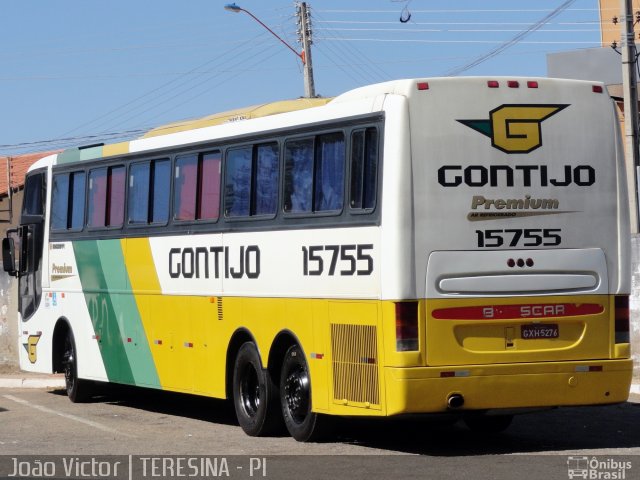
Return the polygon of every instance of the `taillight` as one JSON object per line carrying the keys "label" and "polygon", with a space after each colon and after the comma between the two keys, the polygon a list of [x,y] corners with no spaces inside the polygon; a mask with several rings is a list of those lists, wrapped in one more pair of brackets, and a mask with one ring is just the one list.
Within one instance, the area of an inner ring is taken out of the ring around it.
{"label": "taillight", "polygon": [[415,351],[419,349],[418,332],[418,302],[399,302],[395,304],[396,322],[396,351]]}
{"label": "taillight", "polygon": [[630,341],[629,303],[629,295],[623,295],[621,296],[615,296],[615,343],[629,343]]}

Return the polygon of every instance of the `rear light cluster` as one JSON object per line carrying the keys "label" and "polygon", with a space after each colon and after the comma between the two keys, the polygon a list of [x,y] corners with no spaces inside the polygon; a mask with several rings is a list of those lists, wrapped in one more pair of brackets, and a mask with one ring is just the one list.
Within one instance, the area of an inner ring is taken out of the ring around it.
{"label": "rear light cluster", "polygon": [[397,302],[395,306],[396,340],[396,351],[417,351],[419,348],[419,342],[418,335],[419,331],[418,324],[418,302]]}
{"label": "rear light cluster", "polygon": [[526,266],[529,267],[533,267],[535,263],[534,263],[533,259],[529,258],[525,260],[521,258],[519,258],[516,260],[510,257],[507,261],[507,266],[510,268],[518,267],[523,268]]}
{"label": "rear light cluster", "polygon": [[[520,82],[516,80],[507,80],[506,84],[508,88],[520,88]],[[486,85],[490,88],[500,88],[500,82],[496,80],[488,80]],[[529,88],[538,88],[540,84],[536,81],[531,80],[526,82],[526,86]]]}
{"label": "rear light cluster", "polygon": [[622,295],[620,296],[615,296],[614,307],[615,305],[615,343],[629,343],[630,341],[629,303],[629,295]]}
{"label": "rear light cluster", "polygon": [[[520,88],[520,82],[516,80],[507,80],[505,85],[509,88]],[[429,82],[417,82],[416,86],[419,91],[429,90]],[[487,80],[487,88],[500,88],[500,82],[497,80]],[[534,80],[527,80],[526,83],[527,88],[538,89],[539,85],[538,81]],[[592,92],[597,93],[604,93],[604,89],[602,85],[592,85]]]}

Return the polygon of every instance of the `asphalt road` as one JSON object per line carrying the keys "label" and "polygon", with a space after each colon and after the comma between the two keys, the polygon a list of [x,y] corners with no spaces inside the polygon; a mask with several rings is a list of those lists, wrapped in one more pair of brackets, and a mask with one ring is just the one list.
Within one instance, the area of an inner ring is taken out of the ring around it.
{"label": "asphalt road", "polygon": [[[629,403],[603,407],[563,408],[519,416],[504,434],[484,435],[471,432],[463,424],[447,425],[419,419],[394,420],[339,420],[335,438],[325,443],[300,443],[288,437],[254,438],[246,436],[237,425],[232,407],[229,403],[210,399],[131,388],[118,388],[90,403],[72,404],[61,390],[0,389],[0,453],[5,463],[13,456],[77,455],[215,456],[243,464],[258,458],[269,458],[267,476],[271,478],[429,478],[519,478],[567,479],[569,457],[594,459],[628,458],[634,466],[625,472],[625,479],[640,478],[640,404]],[[0,478],[7,474],[0,464]],[[610,462],[599,469],[604,471],[611,466]],[[247,468],[239,472],[247,477]]]}

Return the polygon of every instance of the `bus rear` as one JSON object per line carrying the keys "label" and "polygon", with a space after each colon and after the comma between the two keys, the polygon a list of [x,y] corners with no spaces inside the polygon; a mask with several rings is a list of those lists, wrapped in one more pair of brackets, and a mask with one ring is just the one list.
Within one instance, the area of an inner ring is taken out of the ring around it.
{"label": "bus rear", "polygon": [[[389,414],[452,410],[500,413],[519,408],[613,403],[627,400],[631,377],[628,310],[629,278],[629,228],[626,180],[617,123],[612,101],[600,83],[550,79],[461,78],[407,81],[412,180],[412,237],[405,237],[406,248],[413,256],[418,342],[395,346],[399,353],[386,373]],[[397,317],[399,335],[406,319]]]}

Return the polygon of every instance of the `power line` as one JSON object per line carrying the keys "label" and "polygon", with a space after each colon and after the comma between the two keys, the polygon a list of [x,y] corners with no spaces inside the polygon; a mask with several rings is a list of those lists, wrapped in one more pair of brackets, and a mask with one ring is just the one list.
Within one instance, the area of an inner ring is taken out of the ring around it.
{"label": "power line", "polygon": [[[111,110],[94,118],[93,120],[83,122],[82,124],[62,134],[65,136],[89,125],[97,124],[94,128],[99,128],[103,125],[110,125],[113,121],[118,119],[136,109],[142,108],[154,101],[157,96],[164,95],[184,86],[193,81],[193,78],[187,78],[187,75],[202,76],[194,73],[227,57],[232,55],[236,57],[239,55],[238,49],[243,48],[250,49],[253,43],[258,42],[262,37],[266,38],[266,34],[261,33],[245,41],[234,49],[227,50],[213,58],[195,67],[181,76],[164,83],[157,87],[131,100],[126,102]],[[223,65],[230,60],[224,60],[219,66]]]}
{"label": "power line", "polygon": [[[515,32],[522,32],[521,28],[517,30],[513,29],[430,29],[408,28],[333,28],[329,29],[320,27],[315,30],[320,31],[338,31],[361,32],[391,32],[414,33],[448,33],[446,32],[458,33],[462,32],[469,33],[478,32],[482,33],[489,32],[495,33],[502,32],[506,32],[510,33]],[[538,30],[537,33],[565,33],[588,32],[598,32],[601,30],[599,29],[550,29]]]}
{"label": "power line", "polygon": [[501,45],[485,54],[462,66],[453,69],[448,72],[446,76],[454,76],[464,72],[498,55],[505,50],[518,43],[526,43],[522,40],[530,34],[541,28],[544,24],[564,11],[576,1],[574,0],[567,0],[542,19],[520,33],[510,40],[501,44]]}
{"label": "power line", "polygon": [[[453,13],[457,14],[468,13],[534,13],[555,12],[555,9],[425,9],[419,10],[411,9],[411,13]],[[339,9],[332,9],[330,10],[317,10],[322,13],[355,13],[360,14],[365,13],[388,14],[397,14],[397,10],[371,10]],[[563,11],[578,12],[589,12],[600,11],[596,8],[575,8],[573,9],[566,9]]]}
{"label": "power line", "polygon": [[[338,43],[338,48],[341,49],[344,54],[358,62],[365,60],[364,67],[368,72],[364,72],[362,68],[359,69],[362,75],[367,75],[374,79],[374,82],[390,78],[389,74],[369,59],[363,52],[353,45],[345,44],[345,49],[342,49],[340,43]],[[332,29],[322,29],[328,31],[332,38],[338,40],[341,38],[337,36]],[[314,19],[314,23],[317,16],[322,20],[322,16],[318,15],[314,8],[312,12]],[[329,49],[333,51],[333,47],[327,45]],[[337,55],[341,58],[344,58],[344,55]],[[317,34],[315,39],[318,39]]]}
{"label": "power line", "polygon": [[[475,39],[461,40],[448,40],[426,39],[402,39],[380,38],[343,38],[319,37],[316,39],[327,41],[362,42],[374,42],[383,43],[387,42],[398,43],[415,43],[438,44],[500,44],[502,45],[506,42],[498,40],[479,40]],[[561,41],[551,40],[549,41],[519,41],[518,44],[539,45],[600,45],[600,41]]]}

